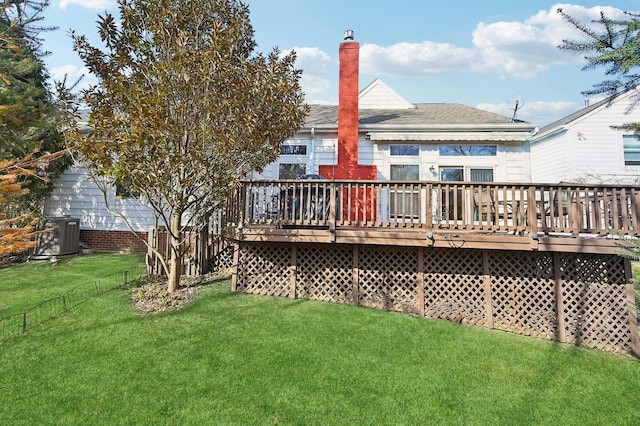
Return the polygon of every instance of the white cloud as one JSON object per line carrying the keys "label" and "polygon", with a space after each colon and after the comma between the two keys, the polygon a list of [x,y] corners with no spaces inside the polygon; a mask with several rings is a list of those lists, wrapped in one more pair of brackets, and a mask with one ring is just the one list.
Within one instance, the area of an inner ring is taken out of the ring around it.
{"label": "white cloud", "polygon": [[[525,102],[524,106],[518,109],[516,119],[523,120],[538,125],[541,127],[575,112],[585,107],[574,102],[566,102],[562,101],[556,102],[547,102],[539,101],[537,102]],[[514,105],[505,103],[498,104],[490,104],[486,103],[478,104],[476,107],[483,110],[499,114],[508,117],[512,117],[514,112]]]}
{"label": "white cloud", "polygon": [[582,6],[563,4],[556,4],[548,10],[543,10],[521,22],[511,22],[479,23],[472,34],[473,48],[460,47],[450,44],[425,41],[418,43],[400,43],[385,47],[369,44],[362,45],[360,52],[360,65],[362,72],[381,76],[410,75],[430,75],[465,70],[473,72],[484,72],[496,74],[503,78],[512,77],[523,79],[530,79],[541,75],[554,65],[583,62],[581,56],[557,49],[564,39],[580,38],[580,35],[556,11],[561,7],[566,13],[585,24],[589,24],[591,20],[598,19],[602,10],[611,18],[622,17],[622,11],[613,7],[597,7],[587,8]]}
{"label": "white cloud", "polygon": [[531,25],[517,22],[500,22],[488,25],[480,23],[473,34],[473,41],[482,59],[475,69],[499,74],[503,77],[512,76],[523,78],[532,78],[546,71],[551,63],[566,62],[574,57],[562,52],[556,47],[562,39],[557,40],[542,29]]}
{"label": "white cloud", "polygon": [[66,9],[68,5],[74,4],[84,8],[93,9],[100,9],[102,10],[110,8],[115,7],[116,3],[114,0],[60,0],[57,5],[62,9]]}
{"label": "white cloud", "polygon": [[75,83],[80,79],[81,79],[75,89],[76,92],[91,85],[97,83],[96,77],[92,75],[86,67],[80,67],[73,65],[65,65],[63,66],[55,67],[49,70],[50,78],[55,81],[63,81],[66,77],[66,84],[69,86]]}
{"label": "white cloud", "polygon": [[421,43],[400,43],[387,47],[383,47],[372,44],[364,44],[360,50],[360,66],[363,73],[378,75],[400,75],[404,76],[411,75],[429,75],[438,74],[465,69],[478,60],[478,53],[471,49],[459,48],[451,44],[426,41]]}
{"label": "white cloud", "polygon": [[301,81],[302,90],[307,96],[320,94],[330,88],[330,81],[328,77],[327,65],[330,61],[330,56],[318,48],[300,47],[293,48],[282,53],[286,54],[293,50],[296,52],[296,67],[303,70]]}
{"label": "white cloud", "polygon": [[622,11],[612,7],[599,7],[586,8],[582,6],[563,4],[556,4],[547,11],[542,11],[522,22],[498,22],[490,24],[479,23],[473,34],[473,44],[481,53],[483,60],[481,67],[487,71],[499,74],[503,77],[512,76],[524,79],[536,77],[548,70],[550,66],[569,63],[580,63],[584,60],[580,55],[576,55],[557,49],[564,39],[580,38],[580,34],[558,14],[557,10],[561,8],[570,16],[574,17],[585,25],[589,25],[591,21],[599,18],[601,10],[612,18],[622,17]]}
{"label": "white cloud", "polygon": [[55,80],[62,81],[66,75],[67,81],[74,81],[79,78],[85,75],[89,72],[87,68],[81,68],[74,65],[66,65],[53,68],[49,71],[50,76]]}

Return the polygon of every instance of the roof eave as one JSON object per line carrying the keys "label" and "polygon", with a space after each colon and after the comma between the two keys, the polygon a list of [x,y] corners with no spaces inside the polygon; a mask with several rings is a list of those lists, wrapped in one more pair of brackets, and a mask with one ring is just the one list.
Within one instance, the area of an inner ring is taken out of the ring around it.
{"label": "roof eave", "polygon": [[469,123],[463,124],[361,124],[359,127],[360,131],[372,131],[383,132],[387,131],[394,132],[402,131],[403,132],[427,132],[431,131],[440,132],[444,131],[455,132],[493,132],[497,131],[504,132],[531,132],[535,130],[536,126],[530,123],[479,123],[477,124]]}

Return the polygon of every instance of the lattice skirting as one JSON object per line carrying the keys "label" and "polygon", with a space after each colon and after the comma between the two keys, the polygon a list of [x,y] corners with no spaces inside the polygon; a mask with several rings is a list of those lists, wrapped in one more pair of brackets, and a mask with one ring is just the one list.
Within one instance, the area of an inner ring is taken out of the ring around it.
{"label": "lattice skirting", "polygon": [[563,253],[496,251],[463,249],[409,248],[357,245],[258,243],[241,243],[236,247],[233,288],[237,291],[267,295],[336,302],[416,314],[626,354],[639,354],[638,329],[628,260],[617,256]]}

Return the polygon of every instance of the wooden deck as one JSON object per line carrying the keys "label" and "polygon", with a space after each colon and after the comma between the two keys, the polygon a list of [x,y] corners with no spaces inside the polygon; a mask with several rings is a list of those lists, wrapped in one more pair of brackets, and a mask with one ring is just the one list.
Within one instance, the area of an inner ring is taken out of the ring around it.
{"label": "wooden deck", "polygon": [[394,245],[418,247],[485,249],[615,254],[622,239],[640,237],[640,186],[548,185],[513,183],[434,182],[424,181],[360,181],[292,180],[286,181],[245,181],[231,202],[229,223],[233,238],[249,242],[283,242]]}
{"label": "wooden deck", "polygon": [[[503,183],[294,180],[290,181],[245,181],[210,225],[197,235],[187,232],[182,241],[188,246],[182,262],[186,275],[228,268],[233,272],[232,287],[235,291],[275,296],[328,301],[409,313],[622,353],[640,356],[640,343],[629,259],[618,256],[619,244],[626,238],[639,238],[640,188],[620,186],[545,185]],[[166,230],[158,229],[150,233],[150,244],[168,254]],[[162,273],[157,257],[150,249],[147,261],[150,273]]]}

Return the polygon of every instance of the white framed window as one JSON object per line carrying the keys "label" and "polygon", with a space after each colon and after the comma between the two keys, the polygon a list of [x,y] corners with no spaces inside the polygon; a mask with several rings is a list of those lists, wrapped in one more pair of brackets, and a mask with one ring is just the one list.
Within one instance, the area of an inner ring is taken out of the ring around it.
{"label": "white framed window", "polygon": [[497,156],[497,145],[439,145],[439,156],[447,157],[454,156]]}
{"label": "white framed window", "polygon": [[494,182],[494,170],[491,168],[469,168],[469,181],[474,182]]}
{"label": "white framed window", "polygon": [[464,168],[461,166],[444,166],[439,168],[440,181],[464,181]]}
{"label": "white framed window", "polygon": [[[486,221],[487,214],[481,210],[487,206],[487,200],[470,200],[469,195],[465,195],[461,189],[456,190],[452,189],[444,190],[443,188],[441,195],[441,210],[442,218],[452,220],[458,218],[462,218],[463,213],[462,209],[464,196],[467,203],[473,201],[474,205],[474,217],[478,218],[481,213]],[[459,182],[463,181],[478,182],[494,182],[494,172],[493,168],[483,167],[444,166],[439,169],[441,181],[454,181]]]}
{"label": "white framed window", "polygon": [[280,154],[283,155],[307,155],[307,145],[305,144],[283,144],[280,149]]}
{"label": "white framed window", "polygon": [[284,180],[285,179],[295,179],[299,176],[306,174],[306,163],[280,163],[278,167],[278,179]]}
{"label": "white framed window", "polygon": [[[393,219],[417,219],[418,217],[420,204],[418,192],[410,189],[405,190],[399,189],[391,189],[389,194],[390,208],[390,214]],[[402,181],[410,180],[414,181],[419,180],[420,174],[420,166],[417,164],[392,164],[390,167],[390,179]]]}
{"label": "white framed window", "polygon": [[390,167],[390,180],[419,180],[420,176],[420,166],[417,164],[391,164]]}
{"label": "white framed window", "polygon": [[494,169],[489,167],[474,167],[452,166],[442,166],[439,171],[440,173],[440,180],[445,181],[459,181],[482,182],[494,182]]}
{"label": "white framed window", "polygon": [[420,156],[420,147],[417,145],[390,145],[390,156]]}
{"label": "white framed window", "polygon": [[624,159],[625,165],[637,166],[640,165],[640,140],[637,136],[633,135],[623,135],[623,143]]}

